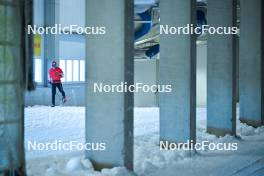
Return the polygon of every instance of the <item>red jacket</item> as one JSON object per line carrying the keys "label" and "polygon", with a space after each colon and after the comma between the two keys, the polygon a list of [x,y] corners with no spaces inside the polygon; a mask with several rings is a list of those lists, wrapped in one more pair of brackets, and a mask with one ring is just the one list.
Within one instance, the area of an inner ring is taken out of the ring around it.
{"label": "red jacket", "polygon": [[58,67],[54,68],[49,69],[49,75],[52,80],[52,83],[61,83],[61,79],[63,76],[63,71]]}

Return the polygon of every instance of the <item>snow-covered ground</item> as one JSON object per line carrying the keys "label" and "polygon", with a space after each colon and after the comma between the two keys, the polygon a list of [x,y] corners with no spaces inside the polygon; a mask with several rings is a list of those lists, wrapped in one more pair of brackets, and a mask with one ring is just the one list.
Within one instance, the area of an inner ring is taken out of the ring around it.
{"label": "snow-covered ground", "polygon": [[[183,176],[202,175],[200,176],[208,175],[215,176],[232,175],[241,176],[245,175],[264,176],[264,127],[254,128],[241,123],[237,119],[237,132],[241,139],[237,139],[231,136],[227,136],[219,138],[213,135],[206,133],[206,108],[197,108],[197,141],[209,141],[215,143],[223,142],[227,143],[230,142],[238,144],[238,150],[234,151],[212,151],[206,150],[195,153],[187,151],[170,151],[160,150],[159,145],[159,108],[135,108],[134,112],[134,133],[135,137],[134,144],[134,170],[137,175],[156,176],[172,176],[179,175]],[[25,109],[25,147],[27,150],[27,141],[48,142],[52,142],[57,139],[65,142],[73,141],[84,142],[84,129],[85,107],[57,107],[53,108],[44,106],[34,106]],[[133,174],[128,172],[125,168],[121,167],[110,169],[105,169],[100,172],[94,171],[89,160],[83,158],[83,154],[79,151],[30,151],[26,150],[27,164],[27,171],[29,176],[61,176],[75,176],[95,175],[124,176]]]}

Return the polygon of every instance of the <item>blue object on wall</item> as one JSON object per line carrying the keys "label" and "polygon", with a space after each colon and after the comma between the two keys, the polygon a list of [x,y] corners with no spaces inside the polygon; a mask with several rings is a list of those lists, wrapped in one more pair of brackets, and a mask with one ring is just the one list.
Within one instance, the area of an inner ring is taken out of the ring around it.
{"label": "blue object on wall", "polygon": [[[136,31],[134,36],[135,40],[135,41],[147,34],[151,29],[152,25],[151,20],[151,15],[149,11],[148,10],[146,11],[138,14],[140,17],[142,21],[151,21],[148,23],[143,23],[142,27],[137,31]],[[203,9],[207,10],[206,9],[206,3],[202,2],[197,2],[197,6],[202,7],[202,9],[198,9],[196,12],[197,27],[198,26],[206,25],[207,23],[205,11]],[[155,55],[159,53],[159,44],[157,44],[148,49],[145,53],[147,57],[151,58],[155,56]]]}
{"label": "blue object on wall", "polygon": [[148,56],[150,59],[154,56],[159,53],[159,44],[157,44],[155,45],[150,48],[148,48],[150,49],[145,52],[146,56]]}
{"label": "blue object on wall", "polygon": [[134,36],[135,40],[137,40],[147,34],[151,28],[152,25],[151,20],[151,16],[149,12],[150,11],[146,11],[137,15],[141,16],[140,17],[142,21],[151,21],[148,23],[143,23],[142,27],[137,31],[136,31]]}
{"label": "blue object on wall", "polygon": [[205,17],[205,12],[201,10],[197,10],[196,14],[197,24],[199,26],[201,26],[207,24],[206,15]]}

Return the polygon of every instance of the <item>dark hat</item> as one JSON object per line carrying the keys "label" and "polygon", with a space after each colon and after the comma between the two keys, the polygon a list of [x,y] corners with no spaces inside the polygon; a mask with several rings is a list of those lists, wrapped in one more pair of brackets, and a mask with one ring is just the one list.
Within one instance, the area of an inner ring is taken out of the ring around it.
{"label": "dark hat", "polygon": [[52,61],[52,67],[56,67],[57,64],[56,61]]}

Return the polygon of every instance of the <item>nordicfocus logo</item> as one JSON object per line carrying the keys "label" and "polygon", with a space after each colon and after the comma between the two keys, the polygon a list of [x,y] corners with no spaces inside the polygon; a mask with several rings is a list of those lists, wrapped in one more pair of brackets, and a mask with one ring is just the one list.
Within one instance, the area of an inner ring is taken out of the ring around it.
{"label": "nordicfocus logo", "polygon": [[193,140],[189,141],[188,139],[187,142],[183,143],[177,143],[165,141],[160,141],[160,150],[193,150],[202,151],[209,150],[213,151],[217,150],[224,151],[231,151],[238,150],[238,143],[221,143],[223,142],[216,143],[205,141],[197,142],[194,144]]}
{"label": "nordicfocus logo", "polygon": [[64,35],[71,34],[78,34],[97,35],[101,35],[106,34],[106,27],[104,26],[86,26],[84,27],[73,24],[68,26],[63,26],[60,24],[56,24],[53,26],[49,26],[43,27],[35,25],[32,26],[30,25],[27,26],[27,34],[41,34],[39,35],[47,34],[52,34],[57,35],[66,34]]}
{"label": "nordicfocus logo", "polygon": [[174,26],[164,25],[160,25],[160,34],[180,35],[187,35],[194,34],[198,35],[205,34],[215,35],[213,34],[222,35],[234,35],[239,34],[239,28],[235,26],[227,26],[229,27],[223,26],[219,26],[215,27],[215,26],[204,25],[198,26],[192,24],[188,24],[185,26]]}
{"label": "nordicfocus logo", "polygon": [[108,85],[109,84],[98,83],[94,83],[93,87],[93,91],[96,93],[97,92],[101,93],[104,92],[108,93],[119,92],[131,92],[135,93],[140,92],[150,92],[154,93],[159,92],[172,92],[172,85],[149,85],[141,83],[138,83],[130,85],[126,82],[121,82],[120,84]]}
{"label": "nordicfocus logo", "polygon": [[63,142],[60,140],[56,140],[53,142],[44,142],[46,143],[33,141],[28,141],[27,147],[28,151],[34,150],[43,151],[55,150],[58,151],[67,151],[76,150],[81,151],[85,150],[104,151],[106,148],[106,143],[83,143],[76,141]]}

